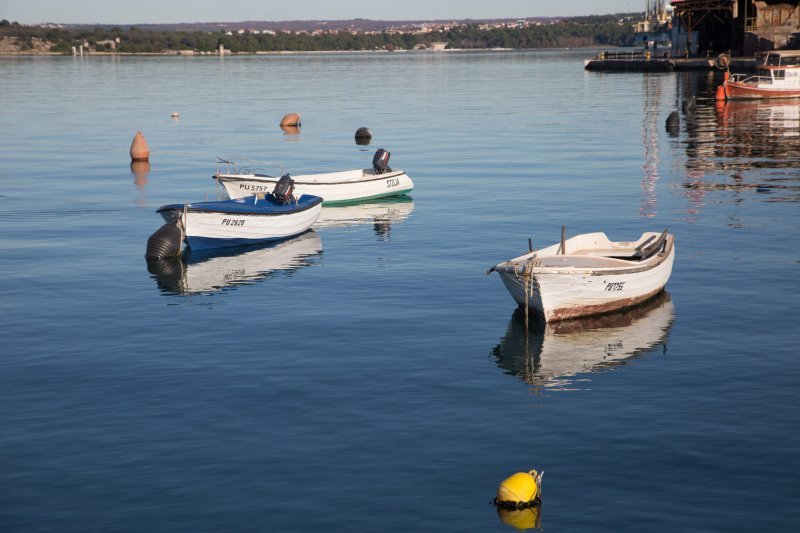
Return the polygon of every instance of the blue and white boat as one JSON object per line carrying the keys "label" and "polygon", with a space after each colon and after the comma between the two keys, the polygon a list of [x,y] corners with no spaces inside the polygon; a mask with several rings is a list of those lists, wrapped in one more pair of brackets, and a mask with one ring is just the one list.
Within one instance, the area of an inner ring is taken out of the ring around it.
{"label": "blue and white boat", "polygon": [[296,199],[292,194],[293,185],[287,176],[287,183],[285,187],[277,186],[275,192],[267,194],[259,194],[237,199],[166,205],[156,210],[170,224],[175,224],[181,231],[183,239],[191,250],[197,250],[254,244],[285,239],[305,232],[316,222],[320,215],[322,204],[322,197],[305,194]]}

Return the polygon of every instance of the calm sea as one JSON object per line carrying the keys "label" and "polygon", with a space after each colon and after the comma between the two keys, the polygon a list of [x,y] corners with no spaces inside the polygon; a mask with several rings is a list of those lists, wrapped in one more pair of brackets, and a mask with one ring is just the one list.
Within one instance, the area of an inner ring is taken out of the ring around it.
{"label": "calm sea", "polygon": [[[536,525],[549,531],[794,531],[800,521],[800,363],[800,107],[797,102],[716,105],[711,97],[721,73],[619,74],[585,73],[582,61],[597,51],[341,54],[231,57],[1,58],[0,67],[0,531],[507,531]],[[189,258],[169,268],[149,269],[144,257],[146,238],[163,223],[154,210],[163,204],[215,198],[215,157],[253,158],[298,173],[368,167],[377,147],[391,151],[390,166],[408,171],[417,186],[408,199],[326,210],[315,231],[278,245]],[[488,267],[528,250],[558,241],[562,224],[569,235],[600,230],[619,241],[667,228],[676,235],[676,262],[665,296],[638,310],[566,327],[525,325],[514,317],[514,302]],[[534,468],[544,470],[543,505],[536,513],[500,516],[490,502],[504,477]],[[142,131],[151,148],[150,168],[131,168],[128,151],[135,132]],[[277,125],[291,111],[302,115],[300,134],[285,134]],[[362,125],[373,131],[372,145],[356,145],[353,133]],[[680,129],[669,133],[664,124],[672,110],[680,113]],[[695,112],[684,114],[682,102],[696,95]]]}

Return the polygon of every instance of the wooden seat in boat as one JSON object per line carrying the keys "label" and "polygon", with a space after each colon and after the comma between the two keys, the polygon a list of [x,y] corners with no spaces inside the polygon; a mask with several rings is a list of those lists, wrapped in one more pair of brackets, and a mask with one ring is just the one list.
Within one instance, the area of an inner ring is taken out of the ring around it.
{"label": "wooden seat in boat", "polygon": [[595,256],[556,255],[558,256],[547,256],[539,258],[542,267],[553,268],[611,268],[624,266],[631,267],[631,261],[618,258]]}

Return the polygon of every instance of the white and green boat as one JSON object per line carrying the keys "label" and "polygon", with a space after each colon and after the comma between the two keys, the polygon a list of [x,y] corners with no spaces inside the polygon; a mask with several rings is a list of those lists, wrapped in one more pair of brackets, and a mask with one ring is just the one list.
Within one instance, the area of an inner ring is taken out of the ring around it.
{"label": "white and green boat", "polygon": [[[380,198],[404,195],[410,193],[414,186],[412,179],[402,170],[393,170],[388,166],[389,152],[379,149],[373,157],[373,168],[314,174],[292,175],[297,195],[305,194],[322,197],[324,205],[351,203]],[[246,168],[233,161],[219,159],[216,172],[213,177],[220,184],[231,199],[239,198],[272,191],[280,177],[264,173],[259,173],[256,169]],[[228,165],[224,172],[220,169]]]}

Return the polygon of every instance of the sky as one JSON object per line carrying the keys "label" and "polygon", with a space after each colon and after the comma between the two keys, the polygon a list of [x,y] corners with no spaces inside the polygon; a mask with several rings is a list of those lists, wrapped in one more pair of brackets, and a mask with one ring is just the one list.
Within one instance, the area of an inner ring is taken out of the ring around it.
{"label": "sky", "polygon": [[505,18],[517,18],[541,16],[570,16],[645,11],[645,0],[411,0],[378,1],[370,0],[165,0],[0,0],[0,18],[24,24],[33,24],[49,22],[62,23],[144,24],[149,23],[264,21],[301,20],[342,20],[356,18],[379,20],[419,20]]}

